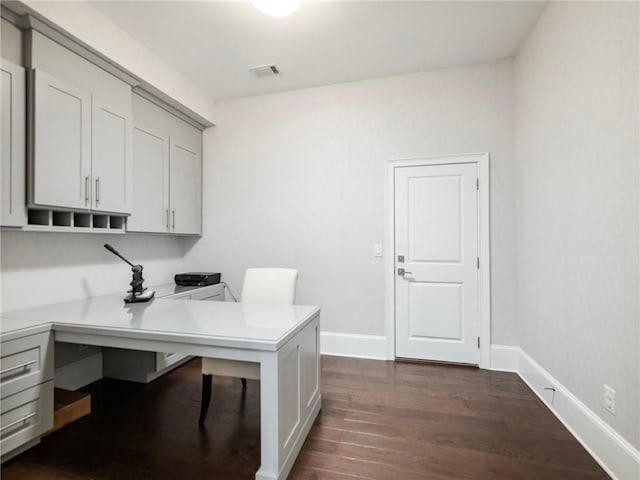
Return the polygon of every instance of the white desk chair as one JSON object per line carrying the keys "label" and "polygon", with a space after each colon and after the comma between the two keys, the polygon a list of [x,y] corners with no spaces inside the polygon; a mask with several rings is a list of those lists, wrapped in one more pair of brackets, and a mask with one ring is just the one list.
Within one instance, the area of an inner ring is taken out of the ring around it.
{"label": "white desk chair", "polygon": [[[274,268],[252,268],[246,269],[241,296],[241,302],[246,303],[280,304],[289,305],[294,304],[298,273],[296,269]],[[243,392],[246,388],[246,379],[260,380],[260,363],[210,358],[202,358],[202,397],[199,423],[203,424],[207,414],[210,402],[213,379],[213,375],[237,377],[241,378]]]}

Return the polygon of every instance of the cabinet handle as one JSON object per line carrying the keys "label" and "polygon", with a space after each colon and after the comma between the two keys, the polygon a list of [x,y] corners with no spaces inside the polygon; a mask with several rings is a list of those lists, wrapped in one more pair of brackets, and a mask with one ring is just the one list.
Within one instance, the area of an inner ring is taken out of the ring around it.
{"label": "cabinet handle", "polygon": [[175,210],[172,210],[172,229],[176,230],[175,229]]}
{"label": "cabinet handle", "polygon": [[98,176],[96,179],[96,203],[97,205],[100,200],[100,188],[99,190],[100,183],[100,179]]}
{"label": "cabinet handle", "polygon": [[27,415],[0,428],[0,432],[2,432],[14,426],[27,421],[33,417],[37,416],[37,412],[33,412],[33,413]]}
{"label": "cabinet handle", "polygon": [[85,206],[88,204],[89,200],[89,176],[85,176]]}
{"label": "cabinet handle", "polygon": [[166,226],[168,230],[170,223],[170,218],[169,209],[166,209]]}
{"label": "cabinet handle", "polygon": [[28,362],[27,362],[11,367],[1,370],[0,371],[0,375],[4,375],[4,374],[14,370],[17,370],[22,368],[26,368],[31,365],[37,363],[37,360],[33,360]]}

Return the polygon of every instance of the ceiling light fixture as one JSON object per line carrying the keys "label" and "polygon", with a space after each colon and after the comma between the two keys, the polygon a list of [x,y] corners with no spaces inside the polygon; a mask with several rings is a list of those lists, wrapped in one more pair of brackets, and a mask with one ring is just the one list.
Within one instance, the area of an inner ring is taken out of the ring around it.
{"label": "ceiling light fixture", "polygon": [[251,0],[251,2],[256,9],[265,14],[270,16],[279,17],[287,16],[293,13],[300,5],[300,0]]}

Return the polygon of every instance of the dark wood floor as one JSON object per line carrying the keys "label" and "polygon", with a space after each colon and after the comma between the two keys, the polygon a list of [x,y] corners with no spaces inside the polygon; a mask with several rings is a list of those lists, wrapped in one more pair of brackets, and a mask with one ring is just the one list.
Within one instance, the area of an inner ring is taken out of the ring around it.
{"label": "dark wood floor", "polygon": [[[291,472],[290,479],[377,479],[381,480],[442,479],[536,479],[607,479],[607,475],[516,375],[465,368],[328,357],[322,357],[322,410]],[[197,429],[200,393],[200,361],[196,359],[149,385],[104,379],[84,389],[92,394],[93,414],[43,439],[41,444],[2,466],[2,480],[112,479],[117,480],[186,479],[252,479],[260,463],[259,408],[259,385],[250,380],[246,396],[242,397],[239,379],[216,378],[206,430]]]}

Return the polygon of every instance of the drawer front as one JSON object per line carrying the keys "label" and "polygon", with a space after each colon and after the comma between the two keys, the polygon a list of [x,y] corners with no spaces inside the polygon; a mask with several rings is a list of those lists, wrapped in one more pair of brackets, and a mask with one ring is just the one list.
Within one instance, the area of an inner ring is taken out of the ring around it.
{"label": "drawer front", "polygon": [[192,292],[188,291],[186,292],[169,295],[162,298],[169,299],[191,299],[191,293]]}
{"label": "drawer front", "polygon": [[53,344],[53,338],[49,331],[4,342],[0,346],[0,398],[4,398],[53,378]]}
{"label": "drawer front", "polygon": [[175,353],[171,353],[157,352],[156,355],[156,371],[160,371],[167,367],[172,365],[175,363],[180,361],[189,355]]}
{"label": "drawer front", "polygon": [[192,300],[223,301],[223,294],[222,296],[223,289],[223,284],[219,284],[213,286],[205,287],[192,292],[191,298]]}
{"label": "drawer front", "polygon": [[222,296],[219,294],[215,294],[217,295],[213,295],[200,298],[195,298],[195,295],[191,297],[195,300],[206,301],[222,301]]}
{"label": "drawer front", "polygon": [[53,427],[54,395],[53,379],[44,383],[7,397],[2,400],[0,419],[0,449],[3,455],[39,436]]}

